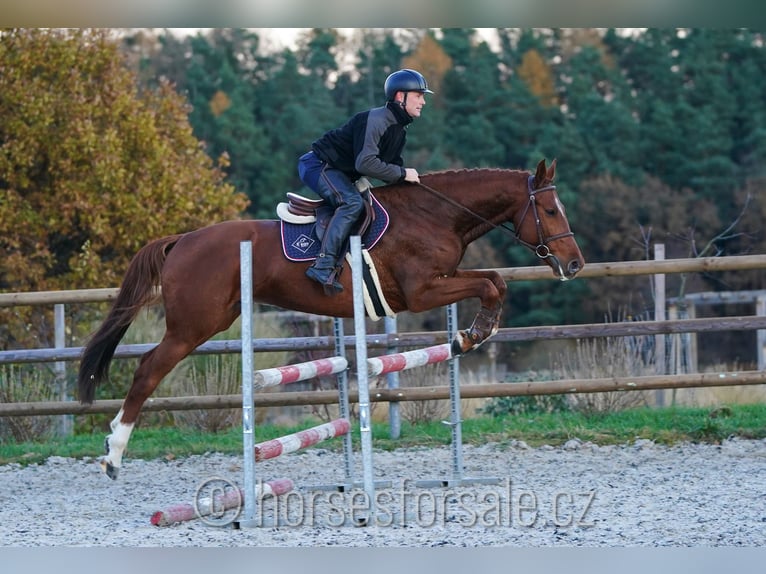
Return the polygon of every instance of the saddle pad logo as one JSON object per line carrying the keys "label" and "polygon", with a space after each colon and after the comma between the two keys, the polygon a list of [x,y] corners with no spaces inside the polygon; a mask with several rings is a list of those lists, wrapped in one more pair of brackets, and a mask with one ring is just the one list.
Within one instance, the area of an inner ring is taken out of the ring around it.
{"label": "saddle pad logo", "polygon": [[309,237],[304,234],[300,234],[291,244],[292,248],[293,247],[302,253],[306,253],[316,242],[315,240]]}

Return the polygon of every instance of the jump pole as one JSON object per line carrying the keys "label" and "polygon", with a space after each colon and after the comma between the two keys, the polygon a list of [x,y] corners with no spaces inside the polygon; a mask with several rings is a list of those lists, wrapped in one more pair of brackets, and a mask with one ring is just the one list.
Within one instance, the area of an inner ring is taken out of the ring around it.
{"label": "jump pole", "polygon": [[[400,438],[401,432],[401,411],[399,402],[390,402],[388,407],[389,411],[389,418],[390,438],[396,440]],[[396,317],[390,317],[386,316],[384,320],[386,335],[396,334],[397,328],[397,322]],[[398,372],[393,372],[386,375],[386,380],[388,389],[399,389],[399,376]],[[388,353],[393,353],[397,350],[395,346],[390,346],[386,348]]]}
{"label": "jump pole", "polygon": [[[210,497],[197,500],[195,504],[186,503],[173,505],[154,513],[150,519],[151,524],[160,527],[170,526],[174,524],[204,517],[227,510],[241,508],[242,504],[245,499],[245,492],[241,489],[232,489],[211,499]],[[294,487],[293,481],[287,478],[283,478],[256,485],[255,490],[256,496],[260,499],[284,494],[291,491]]]}
{"label": "jump pole", "polygon": [[361,237],[353,234],[350,239],[352,270],[353,305],[354,314],[356,362],[357,366],[359,423],[363,476],[363,486],[369,506],[369,513],[366,517],[361,516],[358,521],[359,526],[377,525],[375,497],[375,484],[373,474],[372,437],[367,359],[365,313],[363,298],[362,260],[361,249]]}
{"label": "jump pole", "polygon": [[388,374],[426,365],[446,361],[451,358],[451,351],[449,343],[443,344],[410,351],[379,356],[367,359],[368,371],[369,376],[377,376],[383,374]]}
{"label": "jump pole", "polygon": [[[498,477],[480,477],[464,478],[463,473],[462,428],[459,365],[459,357],[451,357],[449,361],[450,421],[441,421],[451,428],[451,451],[452,473],[451,478],[440,480],[436,479],[416,481],[416,486],[423,487],[445,487],[464,486],[472,484],[483,484],[492,485],[501,483],[502,479]],[[452,303],[447,308],[447,333],[449,342],[453,340],[457,332],[457,303]]]}
{"label": "jump pole", "polygon": [[[350,412],[347,369],[348,364],[344,342],[343,321],[334,317],[334,330],[335,356],[280,367],[257,370],[253,375],[253,387],[257,389],[290,384],[319,376],[336,374],[338,390],[340,420],[351,421]],[[323,425],[285,437],[276,441],[284,439],[289,446],[303,442],[299,449],[319,442],[304,443],[319,433],[320,440],[342,435],[344,455],[344,481],[340,483],[303,486],[308,490],[332,490],[344,492],[354,487],[353,448],[351,436],[347,429],[340,432],[336,421]],[[259,458],[261,445],[255,445],[256,463],[267,458]],[[324,436],[329,432],[331,436]]]}
{"label": "jump pole", "polygon": [[305,448],[334,437],[349,434],[350,426],[348,419],[337,419],[326,423],[288,435],[257,444],[254,448],[255,461],[259,462],[270,459]]}
{"label": "jump pole", "polygon": [[347,369],[348,363],[345,357],[337,356],[284,366],[255,371],[253,378],[253,386],[256,390],[272,386],[284,385],[316,377],[339,373]]}
{"label": "jump pole", "polygon": [[255,511],[256,491],[254,449],[255,445],[254,434],[254,418],[253,359],[253,332],[252,325],[253,305],[252,282],[252,242],[243,240],[240,244],[241,319],[242,379],[242,396],[243,444],[244,504],[239,523],[243,525],[256,523]]}
{"label": "jump pole", "polygon": [[[343,436],[345,483],[342,488],[343,491],[353,489],[354,479],[353,446],[351,433],[347,432]],[[351,419],[349,398],[348,377],[348,372],[345,368],[337,374],[337,379],[339,402],[339,411],[340,417],[348,421],[352,420]],[[336,317],[333,322],[334,326],[334,334],[335,356],[340,357],[347,361],[344,340],[344,330],[343,321]]]}

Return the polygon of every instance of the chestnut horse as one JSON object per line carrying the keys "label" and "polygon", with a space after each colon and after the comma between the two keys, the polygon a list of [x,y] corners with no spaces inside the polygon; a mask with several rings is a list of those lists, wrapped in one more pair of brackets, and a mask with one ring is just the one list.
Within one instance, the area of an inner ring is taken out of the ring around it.
{"label": "chestnut horse", "polygon": [[[111,424],[112,433],[106,438],[106,455],[100,459],[102,470],[115,479],[134,424],[145,401],[175,365],[212,336],[228,328],[240,314],[240,241],[253,242],[253,301],[288,309],[335,317],[353,317],[353,302],[350,272],[342,275],[343,292],[331,296],[304,274],[309,263],[290,262],[282,253],[279,220],[234,220],[155,240],[141,248],[131,261],[111,311],[83,350],[78,377],[80,402],[93,402],[96,385],[107,377],[114,350],[141,308],[157,299],[159,285],[165,310],[166,332],[158,345],[143,355],[121,409]],[[476,348],[497,331],[507,284],[496,271],[458,269],[468,244],[492,230],[511,221],[517,240],[534,251],[562,281],[572,278],[585,264],[553,184],[555,159],[548,168],[542,159],[534,174],[519,170],[479,169],[440,172],[421,176],[421,184],[397,183],[375,188],[374,195],[390,215],[390,227],[370,252],[385,299],[393,312],[421,312],[472,297],[480,299],[481,308],[469,329],[458,332],[451,348],[456,356]]]}

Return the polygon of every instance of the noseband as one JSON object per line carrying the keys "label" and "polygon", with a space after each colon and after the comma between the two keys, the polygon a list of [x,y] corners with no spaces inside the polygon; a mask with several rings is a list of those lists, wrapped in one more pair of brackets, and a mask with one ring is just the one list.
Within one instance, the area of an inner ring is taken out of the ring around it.
{"label": "noseband", "polygon": [[[515,236],[518,242],[533,251],[538,258],[545,259],[552,257],[555,261],[556,257],[552,253],[548,245],[551,242],[560,239],[574,236],[573,232],[570,231],[550,236],[546,238],[543,233],[541,221],[539,216],[536,198],[536,194],[548,191],[552,191],[556,189],[555,185],[550,185],[533,190],[534,175],[530,175],[528,179],[528,201],[516,227]],[[538,239],[538,245],[534,245],[521,239],[520,234],[521,225],[529,212],[533,213]]]}

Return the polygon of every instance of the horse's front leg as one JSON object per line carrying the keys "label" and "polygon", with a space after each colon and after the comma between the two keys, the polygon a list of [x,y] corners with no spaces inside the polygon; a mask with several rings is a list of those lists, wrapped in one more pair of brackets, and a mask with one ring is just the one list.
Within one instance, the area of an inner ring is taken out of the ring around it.
{"label": "horse's front leg", "polygon": [[481,307],[468,330],[458,331],[451,347],[453,356],[464,354],[475,349],[492,336],[498,331],[503,302],[507,289],[506,283],[497,272],[491,271],[458,270],[454,276],[458,278],[469,278],[489,280],[496,290],[497,294],[486,298],[481,298]]}
{"label": "horse's front leg", "polygon": [[507,289],[505,283],[498,273],[493,271],[457,270],[453,276],[441,275],[428,282],[414,293],[410,293],[407,300],[409,311],[418,312],[454,303],[472,297],[480,298],[481,307],[469,329],[458,332],[452,343],[452,355],[458,356],[475,349],[497,331],[504,297]]}

